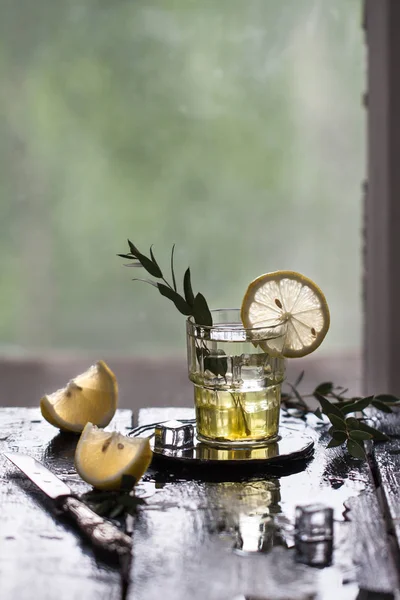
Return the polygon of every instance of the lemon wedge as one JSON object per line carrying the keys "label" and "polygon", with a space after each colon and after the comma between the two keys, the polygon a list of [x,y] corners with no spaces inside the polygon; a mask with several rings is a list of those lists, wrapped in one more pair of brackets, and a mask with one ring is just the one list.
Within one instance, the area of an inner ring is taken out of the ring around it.
{"label": "lemon wedge", "polygon": [[87,423],[91,422],[101,427],[105,427],[110,422],[116,411],[118,395],[118,389],[116,377],[104,361],[99,361],[86,371],[72,380],[63,388],[49,395],[45,395],[40,402],[40,408],[43,417],[54,426],[66,431],[81,432]]}
{"label": "lemon wedge", "polygon": [[317,285],[311,280],[302,274],[292,271],[278,271],[262,275],[251,282],[243,298],[241,310],[241,318],[245,328],[268,328],[280,326],[281,334],[274,339],[269,339],[259,344],[266,352],[291,358],[302,357],[314,351],[322,342],[329,328],[330,316],[328,305],[325,296]]}
{"label": "lemon wedge", "polygon": [[129,438],[117,432],[107,432],[98,428],[91,423],[87,423],[78,442],[75,454],[75,466],[78,473],[84,481],[99,489],[119,489],[123,475],[131,475],[138,481],[146,471],[152,459],[152,452],[148,438]]}

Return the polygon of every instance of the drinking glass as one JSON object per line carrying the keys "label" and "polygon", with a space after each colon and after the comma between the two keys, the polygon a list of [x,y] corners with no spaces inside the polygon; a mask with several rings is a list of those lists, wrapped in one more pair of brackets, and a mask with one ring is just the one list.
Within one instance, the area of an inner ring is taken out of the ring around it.
{"label": "drinking glass", "polygon": [[243,328],[239,309],[218,309],[211,312],[213,320],[213,326],[198,326],[190,316],[187,321],[187,342],[189,379],[194,383],[194,400],[196,415],[197,438],[207,444],[221,446],[254,446],[276,441],[278,436],[281,389],[285,366],[283,357],[275,357],[268,353],[269,348],[277,347],[284,334],[284,325],[280,324],[268,327]]}

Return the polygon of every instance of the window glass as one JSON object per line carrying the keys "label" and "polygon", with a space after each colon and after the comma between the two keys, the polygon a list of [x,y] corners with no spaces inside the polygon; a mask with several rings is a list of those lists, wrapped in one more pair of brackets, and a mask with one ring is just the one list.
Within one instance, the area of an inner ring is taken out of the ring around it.
{"label": "window glass", "polygon": [[211,307],[238,307],[249,282],[261,273],[278,269],[297,269],[315,280],[325,292],[332,311],[332,328],[324,343],[325,350],[357,349],[360,344],[360,262],[361,183],[364,176],[364,111],[360,102],[364,86],[364,55],[360,0],[134,0],[72,0],[63,3],[46,0],[3,1],[0,22],[0,133],[0,343],[3,354],[38,349],[82,350],[135,355],[162,355],[167,349],[182,354],[185,348],[184,318],[155,288],[130,279],[146,274],[126,267],[115,254],[126,251],[128,237],[146,254],[151,243],[159,264],[168,272],[171,246],[176,243],[175,261],[178,285],[188,264],[191,268],[193,288],[206,296]]}

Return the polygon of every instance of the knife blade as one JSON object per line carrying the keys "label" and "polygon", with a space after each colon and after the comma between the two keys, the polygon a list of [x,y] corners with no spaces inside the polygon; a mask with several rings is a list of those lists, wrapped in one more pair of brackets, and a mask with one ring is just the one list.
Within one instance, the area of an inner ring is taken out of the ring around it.
{"label": "knife blade", "polygon": [[121,531],[109,521],[99,516],[80,500],[72,494],[70,488],[45,466],[31,456],[20,453],[7,452],[2,454],[17,467],[51,499],[56,513],[65,515],[70,518],[85,536],[96,548],[104,553],[126,559],[131,554],[132,541],[130,537]]}

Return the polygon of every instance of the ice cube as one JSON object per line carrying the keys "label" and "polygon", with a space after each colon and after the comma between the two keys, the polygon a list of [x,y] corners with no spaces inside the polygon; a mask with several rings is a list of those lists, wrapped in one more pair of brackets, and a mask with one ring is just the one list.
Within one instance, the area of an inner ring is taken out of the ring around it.
{"label": "ice cube", "polygon": [[299,562],[310,566],[321,567],[328,566],[332,563],[333,547],[333,539],[316,542],[303,542],[296,538],[295,545],[296,552],[295,557],[296,562]]}
{"label": "ice cube", "polygon": [[295,522],[295,537],[296,561],[312,566],[326,566],[331,564],[333,549],[333,509],[323,504],[317,503],[296,507]]}
{"label": "ice cube", "polygon": [[239,515],[239,520],[238,527],[234,549],[237,553],[267,552],[271,550],[273,545],[274,525],[272,517],[267,513],[262,515],[256,514],[247,515],[243,514]]}
{"label": "ice cube", "polygon": [[295,534],[298,539],[303,542],[318,542],[332,539],[333,535],[333,509],[322,504],[317,503],[313,504],[296,506],[295,523]]}
{"label": "ice cube", "polygon": [[170,420],[156,425],[155,430],[155,448],[180,448],[189,446],[193,444],[194,430],[192,423],[187,423],[177,420]]}

